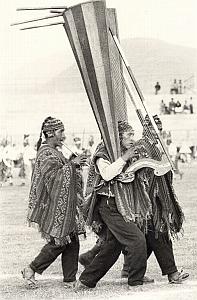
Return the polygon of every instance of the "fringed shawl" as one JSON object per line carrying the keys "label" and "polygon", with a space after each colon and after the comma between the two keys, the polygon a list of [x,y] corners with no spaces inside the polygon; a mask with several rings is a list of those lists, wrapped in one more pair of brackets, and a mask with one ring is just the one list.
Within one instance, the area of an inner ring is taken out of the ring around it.
{"label": "fringed shawl", "polygon": [[[183,212],[179,204],[172,185],[172,171],[160,177],[156,176],[151,168],[143,168],[136,172],[134,181],[129,183],[122,183],[115,180],[114,185],[115,198],[118,210],[126,221],[134,219],[140,228],[146,230],[146,222],[151,215],[154,227],[156,238],[159,231],[166,230],[170,233],[172,237],[177,237],[177,233],[181,231],[184,218]],[[99,184],[101,180],[101,176],[95,172],[95,163],[97,158],[100,157],[109,160],[109,158],[103,144],[100,144],[96,151],[90,166],[86,191],[86,202],[84,206],[84,214],[87,219],[87,225],[93,225],[95,216],[94,211],[97,200],[97,193],[96,188]],[[148,157],[157,160],[161,160],[161,154],[158,148],[146,139],[141,139],[136,144],[142,145],[145,147]]]}
{"label": "fringed shawl", "polygon": [[[140,228],[144,228],[147,221],[150,217],[151,211],[151,203],[148,195],[146,191],[144,181],[140,177],[136,176],[134,181],[127,183],[123,183],[115,178],[110,182],[107,183],[112,185],[115,196],[115,201],[119,212],[122,216],[126,222],[133,221],[137,223]],[[94,222],[94,210],[97,200],[97,193],[99,193],[98,187],[102,179],[99,173],[95,172],[96,166],[96,160],[99,158],[103,158],[109,161],[111,161],[107,153],[106,149],[102,143],[97,148],[97,149],[93,157],[89,172],[88,181],[87,179],[86,197],[87,201],[85,205],[85,214],[87,218],[87,224],[90,225]]]}
{"label": "fringed shawl", "polygon": [[70,235],[77,232],[77,224],[76,220],[77,212],[77,187],[76,172],[74,164],[65,159],[62,153],[46,144],[41,146],[38,152],[33,173],[29,198],[28,213],[28,220],[30,225],[33,223],[37,223],[42,236],[48,240],[52,237],[56,244],[62,245],[70,242]]}
{"label": "fringed shawl", "polygon": [[[184,218],[183,212],[180,206],[172,184],[172,172],[170,171],[166,174],[162,176],[155,176],[153,170],[147,167],[145,171],[149,182],[147,189],[149,195],[152,203],[153,216],[152,218],[155,230],[156,233],[162,230],[166,230],[170,233],[172,237],[177,237],[177,233],[181,231]],[[161,154],[155,143],[151,143],[149,139],[145,138],[138,141],[138,143],[144,145],[145,148],[150,158],[157,160],[161,160]]]}

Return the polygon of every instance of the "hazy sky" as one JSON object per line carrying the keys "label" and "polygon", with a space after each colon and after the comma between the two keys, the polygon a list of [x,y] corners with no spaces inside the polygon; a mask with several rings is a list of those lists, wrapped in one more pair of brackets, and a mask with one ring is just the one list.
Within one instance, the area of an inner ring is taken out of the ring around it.
{"label": "hazy sky", "polygon": [[[133,37],[131,38],[139,37],[154,38],[181,45],[197,48],[197,20],[196,16],[197,8],[197,0],[107,0],[107,7],[115,7],[117,11],[120,35],[120,38]],[[41,29],[24,31],[19,31],[17,27],[10,27],[10,24],[16,21],[20,21],[30,19],[39,16],[48,15],[47,10],[43,13],[39,12],[16,12],[16,8],[21,7],[65,5],[69,6],[81,2],[74,0],[21,0],[8,0],[0,2],[1,14],[0,30],[1,36],[1,48],[0,65],[6,79],[27,63],[44,59],[49,56],[55,56],[58,60],[58,55],[63,52],[70,54],[70,46],[66,39],[64,30],[58,26]],[[63,19],[53,19],[54,21],[60,21]]]}
{"label": "hazy sky", "polygon": [[[24,95],[12,93],[12,87],[29,86],[31,91],[31,87],[36,81],[36,85],[41,85],[56,77],[72,64],[76,63],[71,48],[64,30],[63,26],[56,26],[39,29],[23,31],[18,30],[23,26],[10,27],[11,23],[49,15],[47,11],[41,12],[37,11],[16,12],[16,8],[25,7],[38,7],[60,5],[70,6],[80,3],[80,0],[2,0],[0,3],[1,14],[0,31],[0,82],[0,105],[1,109],[0,116],[0,127],[3,127],[6,132],[13,133],[17,130],[23,132],[24,121],[29,127],[29,115],[30,107],[35,110],[35,106],[39,104]],[[107,7],[115,7],[117,11],[120,39],[131,37],[136,38],[138,37],[159,39],[167,42],[190,47],[197,48],[197,20],[196,16],[197,8],[197,0],[107,0]],[[7,111],[16,111],[19,105],[19,102],[22,110],[25,106],[28,113],[19,115],[17,120],[13,119],[11,114],[9,120],[7,117]],[[45,22],[46,23],[63,21],[62,17]],[[36,121],[34,120],[33,124],[40,124],[41,120]],[[38,131],[31,128],[32,132]]]}

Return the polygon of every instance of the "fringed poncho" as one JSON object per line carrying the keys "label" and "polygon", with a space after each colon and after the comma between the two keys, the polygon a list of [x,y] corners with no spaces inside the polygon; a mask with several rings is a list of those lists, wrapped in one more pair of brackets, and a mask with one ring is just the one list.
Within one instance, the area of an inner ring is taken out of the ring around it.
{"label": "fringed poncho", "polygon": [[[163,230],[169,231],[172,237],[177,237],[177,233],[181,231],[184,219],[184,215],[181,207],[179,203],[175,192],[172,183],[172,170],[162,176],[155,176],[153,170],[149,168],[145,168],[144,171],[148,180],[148,184],[147,189],[152,205],[152,219],[154,227],[156,233]],[[156,160],[161,160],[162,156],[158,148],[155,143],[151,142],[147,137],[142,139],[137,142],[144,146],[146,150],[149,157]]]}
{"label": "fringed poncho", "polygon": [[[147,221],[150,217],[152,209],[151,206],[151,202],[145,187],[144,178],[136,176],[134,181],[128,183],[124,183],[115,178],[109,182],[105,182],[104,185],[106,184],[105,191],[109,190],[113,191],[115,198],[116,205],[119,212],[127,223],[132,221],[136,222],[141,229],[145,229]],[[99,184],[103,181],[99,173],[95,173],[96,163],[97,158],[103,158],[110,161],[106,148],[101,144],[97,149],[93,157],[92,163],[90,169],[87,184],[87,189],[86,191],[88,200],[84,206],[84,213],[87,218],[87,224],[91,226],[94,221],[94,211],[97,200],[97,194],[102,194],[103,185]]]}
{"label": "fringed poncho", "polygon": [[[53,239],[57,245],[62,245],[70,242],[70,235],[78,233],[78,219],[80,219],[77,208],[77,201],[78,203],[77,194],[78,189],[77,182],[77,176],[74,164],[66,159],[61,152],[53,148],[46,144],[42,145],[38,151],[34,169],[32,176],[31,186],[29,198],[28,213],[28,220],[30,225],[33,223],[37,223],[42,236],[48,240]],[[79,224],[79,228],[83,228],[82,224]]]}
{"label": "fringed poncho", "polygon": [[[122,183],[115,180],[113,186],[114,193],[117,207],[120,213],[126,221],[134,220],[141,229],[145,232],[148,219],[152,218],[156,238],[159,232],[164,230],[169,232],[175,238],[182,228],[182,225],[184,218],[183,212],[179,204],[175,193],[172,184],[171,172],[159,177],[154,175],[154,171],[149,168],[144,168],[136,171],[134,181],[127,183]],[[106,150],[101,144],[97,149],[93,158],[89,173],[87,184],[86,198],[86,202],[84,206],[84,214],[87,219],[87,224],[90,225],[94,224],[94,210],[96,205],[98,192],[97,188],[99,185],[101,180],[101,176],[95,172],[95,167],[96,159],[100,157],[109,160]],[[157,160],[161,160],[161,154],[156,145],[152,145],[148,139],[143,139],[135,144],[143,145],[149,158]]]}

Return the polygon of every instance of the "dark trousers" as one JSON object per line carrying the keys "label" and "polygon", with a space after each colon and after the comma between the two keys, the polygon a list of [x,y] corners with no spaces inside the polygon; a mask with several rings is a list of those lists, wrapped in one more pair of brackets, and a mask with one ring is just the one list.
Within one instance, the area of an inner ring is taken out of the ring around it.
{"label": "dark trousers", "polygon": [[55,261],[57,257],[61,254],[61,258],[63,274],[63,281],[66,282],[71,282],[76,280],[76,275],[78,268],[79,245],[79,241],[78,236],[74,236],[72,237],[71,238],[71,243],[67,244],[63,246],[59,246],[55,245],[54,241],[52,240],[43,247],[40,252],[38,256],[31,262],[30,267],[36,272],[40,274],[41,274]]}
{"label": "dark trousers", "polygon": [[[157,238],[155,237],[155,233],[153,228],[151,224],[148,227],[148,231],[146,235],[147,251],[147,260],[153,251],[155,255],[158,263],[161,269],[162,273],[162,275],[167,275],[176,272],[177,270],[174,257],[172,244],[171,240],[170,240],[167,232],[159,232]],[[129,267],[129,261],[127,256],[125,256],[123,268],[123,270],[128,271]]]}
{"label": "dark trousers", "polygon": [[101,250],[99,252],[95,257],[90,265],[84,270],[79,278],[81,282],[90,287],[95,287],[97,283],[107,272],[113,265],[117,260],[122,250],[123,246],[127,248],[127,256],[129,263],[128,285],[136,285],[143,284],[143,279],[146,269],[147,254],[145,237],[144,235],[133,222],[129,223],[125,222],[123,218],[118,211],[115,203],[114,198],[110,198],[103,196],[99,200],[99,212],[101,217],[103,221],[107,227],[107,233],[106,242],[101,246]]}

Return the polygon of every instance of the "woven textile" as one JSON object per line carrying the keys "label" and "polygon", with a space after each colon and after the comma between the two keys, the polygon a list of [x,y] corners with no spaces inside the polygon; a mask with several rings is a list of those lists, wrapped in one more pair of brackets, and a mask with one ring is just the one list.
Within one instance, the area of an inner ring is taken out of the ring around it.
{"label": "woven textile", "polygon": [[41,146],[38,152],[33,173],[29,198],[28,215],[28,220],[30,224],[37,223],[42,236],[48,240],[52,237],[54,238],[56,244],[61,245],[70,242],[70,234],[74,234],[77,233],[77,192],[76,171],[74,166],[71,162],[67,161],[59,151],[50,147],[50,146],[46,144]]}
{"label": "woven textile", "polygon": [[[160,177],[154,175],[153,169],[149,168],[144,168],[139,170],[135,174],[135,179],[133,182],[125,184],[114,180],[113,187],[113,191],[115,195],[116,204],[119,211],[126,221],[128,221],[133,218],[140,228],[146,231],[146,222],[149,218],[151,216],[153,223],[155,232],[155,236],[157,236],[159,232],[164,230],[170,232],[172,237],[177,237],[177,233],[181,231],[184,218],[183,212],[178,202],[172,183],[172,171]],[[99,193],[98,187],[101,181],[101,176],[95,172],[95,162],[98,157],[102,157],[109,160],[106,150],[102,144],[97,149],[93,158],[89,173],[86,192],[87,200],[84,206],[84,212],[88,225],[95,224],[94,220],[98,221],[97,215],[94,211],[97,203],[97,193]],[[146,150],[147,157],[157,160],[161,160],[161,154],[157,146],[148,139],[144,138],[135,143],[138,145],[142,145]],[[107,190],[109,188],[103,187]]]}
{"label": "woven textile", "polygon": [[112,189],[115,195],[115,199],[118,211],[123,217],[126,222],[135,221],[140,228],[144,228],[151,214],[151,203],[148,195],[146,191],[143,177],[137,175],[133,181],[128,183],[123,183],[119,181],[115,178],[109,182],[105,182],[105,186],[100,186],[101,178],[100,174],[96,172],[94,174],[96,160],[101,157],[105,159],[110,161],[110,160],[105,147],[101,144],[97,149],[93,158],[91,166],[87,183],[87,201],[85,207],[85,212],[87,219],[88,225],[91,225],[94,220],[94,210],[96,206],[97,199],[96,194],[102,193],[102,189],[106,191]]}
{"label": "woven textile", "polygon": [[[162,176],[155,176],[153,170],[147,167],[145,171],[148,179],[148,183],[147,190],[150,197],[152,203],[153,215],[153,221],[154,227],[157,232],[162,230],[162,228],[170,232],[172,236],[176,236],[179,231],[181,230],[184,218],[183,212],[180,206],[172,184],[172,172],[170,171],[166,174]],[[152,142],[148,138],[144,138],[137,142],[145,147],[148,154],[150,158],[157,160],[161,160],[161,154],[156,144]]]}
{"label": "woven textile", "polygon": [[43,132],[46,132],[53,131],[61,129],[64,130],[64,126],[62,122],[61,121],[61,120],[54,118],[50,117],[44,122],[43,129],[42,127]]}

